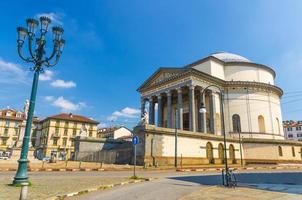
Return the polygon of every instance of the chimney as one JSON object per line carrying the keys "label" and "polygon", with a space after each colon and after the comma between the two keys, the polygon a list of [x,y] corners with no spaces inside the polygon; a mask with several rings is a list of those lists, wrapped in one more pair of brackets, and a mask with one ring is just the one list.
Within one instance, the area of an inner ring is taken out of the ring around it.
{"label": "chimney", "polygon": [[72,113],[69,113],[69,117],[72,118],[73,118],[73,117]]}

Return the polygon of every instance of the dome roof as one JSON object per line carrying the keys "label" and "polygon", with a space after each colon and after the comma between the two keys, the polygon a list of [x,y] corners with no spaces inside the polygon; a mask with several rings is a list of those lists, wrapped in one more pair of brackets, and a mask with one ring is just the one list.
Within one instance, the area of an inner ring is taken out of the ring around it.
{"label": "dome roof", "polygon": [[216,52],[218,53],[214,53],[209,56],[212,56],[224,62],[251,62],[250,60],[242,56],[236,54],[225,52]]}

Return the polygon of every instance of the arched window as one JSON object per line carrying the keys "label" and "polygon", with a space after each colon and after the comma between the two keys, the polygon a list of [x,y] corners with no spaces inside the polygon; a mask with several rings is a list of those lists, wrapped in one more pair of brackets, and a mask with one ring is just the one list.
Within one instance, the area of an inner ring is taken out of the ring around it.
{"label": "arched window", "polygon": [[233,127],[233,132],[237,132],[235,133],[241,132],[241,128],[240,117],[238,114],[234,114],[232,117]]}
{"label": "arched window", "polygon": [[296,148],[292,147],[292,156],[295,157],[295,149]]}
{"label": "arched window", "polygon": [[206,145],[206,155],[208,160],[209,158],[209,163],[213,163],[214,162],[213,155],[213,147],[211,143],[209,141]]}
{"label": "arched window", "polygon": [[280,146],[278,146],[278,150],[279,156],[283,156],[282,149],[282,147]]}
{"label": "arched window", "polygon": [[234,164],[236,163],[235,154],[235,150],[233,145],[231,143],[229,146],[229,157],[231,160],[233,165]]}
{"label": "arched window", "polygon": [[280,127],[280,123],[278,118],[276,118],[277,128],[278,134],[280,135],[281,134]]}
{"label": "arched window", "polygon": [[266,132],[265,129],[265,124],[264,117],[261,115],[258,116],[258,120],[259,132],[261,133],[265,133]]}
{"label": "arched window", "polygon": [[219,158],[223,164],[224,161],[224,148],[222,144],[220,143],[219,142],[218,149],[218,154]]}

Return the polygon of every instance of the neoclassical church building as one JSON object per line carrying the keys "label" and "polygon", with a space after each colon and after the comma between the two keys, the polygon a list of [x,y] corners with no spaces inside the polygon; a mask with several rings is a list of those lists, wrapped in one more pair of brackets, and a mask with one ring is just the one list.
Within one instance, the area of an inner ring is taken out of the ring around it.
{"label": "neoclassical church building", "polygon": [[[161,67],[143,83],[137,90],[141,95],[141,109],[143,122],[135,128],[135,132],[140,138],[140,147],[139,160],[143,165],[168,165],[174,163],[175,151],[175,132],[177,132],[177,156],[180,163],[189,165],[200,164],[221,164],[224,158],[223,149],[222,121],[225,125],[225,130],[227,138],[227,150],[228,162],[235,164],[240,162],[251,163],[301,162],[302,143],[285,140],[282,125],[280,99],[283,93],[282,89],[274,84],[276,73],[271,67],[253,62],[246,58],[232,53],[219,52],[182,67]],[[205,112],[200,112],[201,107],[205,108]],[[224,119],[222,120],[222,109],[224,113]]]}

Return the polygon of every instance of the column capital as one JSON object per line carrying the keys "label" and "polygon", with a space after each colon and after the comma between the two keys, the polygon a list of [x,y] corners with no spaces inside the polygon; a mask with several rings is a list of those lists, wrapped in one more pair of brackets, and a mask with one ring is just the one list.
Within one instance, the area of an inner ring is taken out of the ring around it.
{"label": "column capital", "polygon": [[172,94],[171,90],[170,90],[166,92],[167,96],[171,96]]}
{"label": "column capital", "polygon": [[150,102],[153,101],[153,96],[149,96],[151,97],[148,97],[148,99]]}
{"label": "column capital", "polygon": [[157,97],[158,99],[162,99],[162,98],[161,94],[158,94]]}
{"label": "column capital", "polygon": [[182,93],[182,89],[183,88],[179,87],[177,89],[176,87],[177,93]]}
{"label": "column capital", "polygon": [[189,88],[190,90],[194,90],[195,89],[195,85],[190,85]]}

